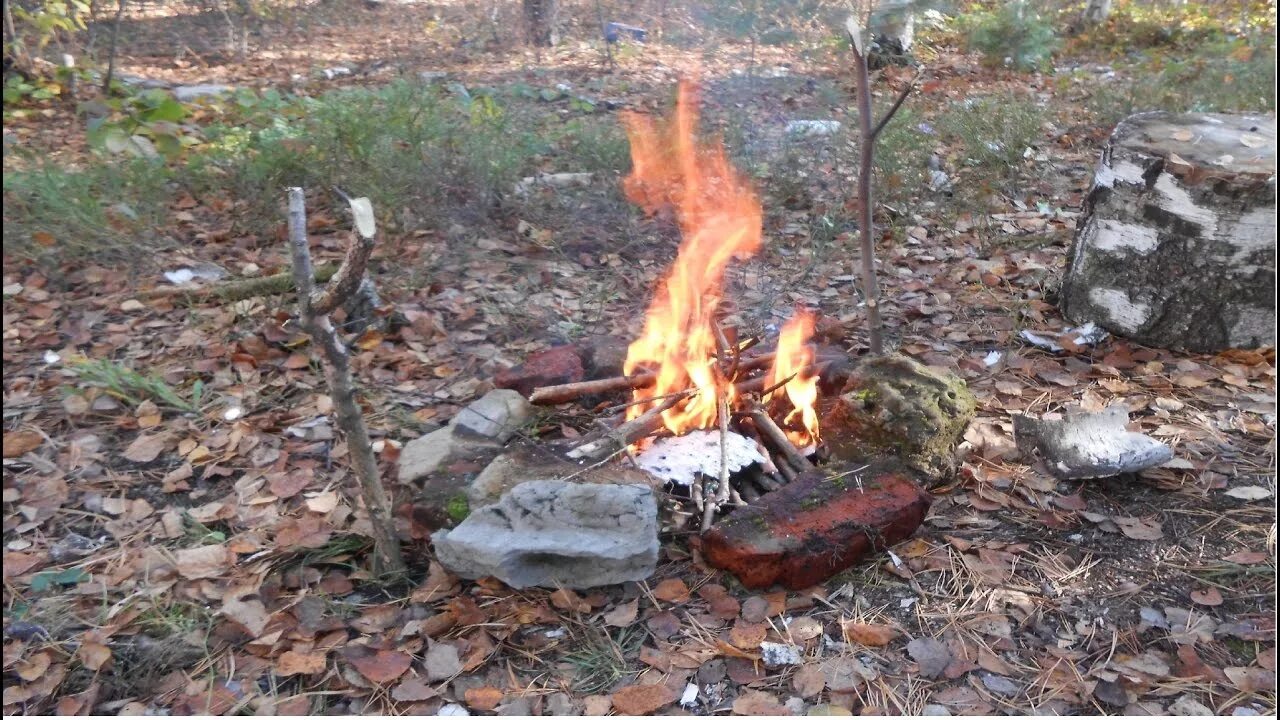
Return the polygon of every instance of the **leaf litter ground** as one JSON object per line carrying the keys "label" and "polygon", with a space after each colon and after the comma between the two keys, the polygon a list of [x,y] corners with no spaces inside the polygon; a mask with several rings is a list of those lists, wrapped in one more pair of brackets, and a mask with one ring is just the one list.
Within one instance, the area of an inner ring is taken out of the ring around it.
{"label": "leaf litter ground", "polygon": [[[290,298],[265,297],[224,305],[135,299],[167,269],[196,261],[271,272],[286,268],[285,248],[274,227],[241,237],[226,233],[227,198],[183,199],[180,237],[214,230],[209,240],[154,259],[150,277],[86,263],[51,269],[6,258],[4,268],[5,712],[440,712],[443,707],[512,714],[753,714],[1121,712],[1128,713],[1275,712],[1274,353],[1249,350],[1201,357],[1144,348],[1116,339],[1052,354],[1018,339],[1021,329],[1060,334],[1067,326],[1050,302],[1103,131],[1055,98],[1053,81],[980,70],[969,56],[943,52],[912,106],[923,119],[977,87],[989,92],[1027,84],[1055,110],[1010,188],[976,207],[939,194],[917,197],[885,218],[896,232],[880,246],[888,325],[902,352],[961,374],[979,398],[979,417],[965,435],[963,471],[940,492],[922,530],[888,555],[805,592],[750,593],[701,562],[693,536],[668,536],[658,574],[647,582],[591,591],[514,591],[494,581],[460,582],[432,560],[427,534],[440,520],[412,513],[412,488],[395,488],[414,573],[404,584],[377,584],[363,572],[368,522],[350,490],[345,444],[332,428],[324,383],[300,335],[287,326]],[[365,333],[354,362],[387,478],[400,444],[444,422],[524,354],[583,333],[634,337],[641,307],[675,250],[671,227],[624,208],[613,181],[545,201],[566,204],[566,219],[537,233],[518,232],[518,221],[478,237],[465,227],[387,238],[375,264],[380,290],[408,322],[392,334]],[[823,311],[822,339],[859,350],[864,340],[848,235],[816,242],[811,218],[845,204],[851,163],[820,147],[800,158],[804,186],[781,188],[762,170],[769,245],[760,257],[730,272],[730,323],[762,332],[801,302]],[[1175,461],[1138,477],[1058,482],[1020,453],[1012,440],[1011,413],[1052,411],[1070,402],[1096,408],[1124,402],[1137,428],[1174,446]],[[764,128],[835,112],[827,94],[847,84],[839,66],[764,55],[759,64],[792,60],[792,78],[733,78],[734,56],[702,62],[710,117],[747,116]],[[665,105],[678,69],[694,67],[694,56],[656,48],[614,74],[620,102],[644,109]],[[121,361],[191,395],[195,377],[204,388],[197,413],[159,398],[86,383],[77,355]],[[398,60],[448,69],[467,82],[490,82],[529,71],[530,56],[455,56],[436,48]],[[539,82],[599,75],[599,55],[568,50],[541,59]],[[314,199],[311,231],[322,259],[339,257],[348,220]],[[316,58],[258,57],[228,81],[281,82]],[[558,412],[526,431],[532,436],[589,429],[582,413]],[[339,54],[379,27],[365,22],[320,44]],[[26,143],[54,137],[33,123],[17,129]],[[574,204],[613,213],[575,224]],[[981,182],[961,168],[956,183]]]}

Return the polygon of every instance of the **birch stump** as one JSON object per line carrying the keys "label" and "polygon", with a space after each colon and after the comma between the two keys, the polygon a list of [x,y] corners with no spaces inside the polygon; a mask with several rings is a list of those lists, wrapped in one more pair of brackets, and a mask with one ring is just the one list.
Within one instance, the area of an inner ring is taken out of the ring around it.
{"label": "birch stump", "polygon": [[1111,331],[1152,346],[1210,353],[1230,347],[1246,348],[1275,344],[1276,248],[1276,121],[1274,116],[1154,112],[1131,116],[1118,125],[1101,157],[1076,236],[1061,298],[1062,313],[1077,323],[1092,321]]}

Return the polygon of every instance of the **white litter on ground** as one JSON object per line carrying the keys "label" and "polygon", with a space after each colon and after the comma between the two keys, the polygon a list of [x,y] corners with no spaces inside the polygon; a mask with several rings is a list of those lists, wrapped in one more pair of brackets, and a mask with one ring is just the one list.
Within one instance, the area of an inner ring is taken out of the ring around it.
{"label": "white litter on ground", "polygon": [[[636,456],[636,463],[642,469],[666,481],[683,485],[690,485],[701,475],[718,478],[720,474],[720,434],[718,430],[699,430],[677,437],[666,437],[657,439],[653,445]],[[730,473],[755,463],[762,463],[766,460],[760,453],[754,441],[732,431],[726,435],[727,465]]]}

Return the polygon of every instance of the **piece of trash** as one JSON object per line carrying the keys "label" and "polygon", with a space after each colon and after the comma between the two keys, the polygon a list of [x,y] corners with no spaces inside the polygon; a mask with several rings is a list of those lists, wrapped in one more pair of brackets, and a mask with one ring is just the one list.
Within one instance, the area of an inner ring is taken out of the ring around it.
{"label": "piece of trash", "polygon": [[678,703],[683,707],[690,708],[696,705],[699,692],[698,686],[693,683],[688,683]]}
{"label": "piece of trash", "polygon": [[225,410],[223,414],[223,419],[226,421],[233,421],[242,417],[244,412],[242,408],[238,406],[232,406]]}
{"label": "piece of trash", "polygon": [[605,40],[609,43],[615,43],[624,38],[639,42],[645,42],[647,35],[647,30],[643,28],[637,27],[615,22],[608,22],[605,28]]}
{"label": "piece of trash", "polygon": [[[699,430],[677,437],[665,437],[657,439],[651,446],[638,454],[634,460],[638,467],[663,480],[681,485],[690,485],[701,475],[716,478],[720,477],[720,435],[718,430]],[[754,441],[732,431],[726,434],[725,443],[728,471],[731,473],[754,463],[764,463],[765,459]]]}
{"label": "piece of trash", "polygon": [[1078,327],[1069,328],[1065,331],[1052,337],[1027,330],[1021,331],[1020,337],[1031,344],[1056,353],[1064,351],[1064,346],[1059,342],[1070,337],[1072,343],[1077,346],[1094,346],[1105,340],[1110,335],[1107,331],[1092,322],[1088,322]]}
{"label": "piece of trash", "polygon": [[984,358],[984,364],[988,367],[994,366],[1000,362],[1003,357],[1003,353],[999,351],[990,351]]}
{"label": "piece of trash", "polygon": [[840,121],[832,120],[795,120],[787,123],[785,130],[788,134],[805,137],[830,135],[839,131],[843,125]]}
{"label": "piece of trash", "polygon": [[198,263],[190,267],[182,267],[172,271],[166,271],[162,274],[168,281],[176,285],[182,285],[198,279],[202,281],[211,282],[220,280],[226,276],[227,272],[217,265],[206,263]]}
{"label": "piece of trash", "polygon": [[168,271],[164,272],[164,277],[173,284],[179,285],[191,282],[195,276],[194,272],[188,268],[181,268],[174,271]]}
{"label": "piece of trash", "polygon": [[350,76],[353,72],[351,68],[340,66],[337,67],[322,69],[322,73],[326,79],[331,80],[335,79],[339,77]]}
{"label": "piece of trash", "polygon": [[469,710],[459,704],[451,703],[441,707],[436,714],[438,716],[470,716]]}
{"label": "piece of trash", "polygon": [[944,192],[952,189],[952,184],[948,174],[940,170],[929,170],[929,189],[935,192]]}
{"label": "piece of trash", "polygon": [[43,356],[43,360],[45,364],[53,364],[57,363],[61,360],[61,356],[58,353],[51,350],[46,350]]}
{"label": "piece of trash", "polygon": [[1090,412],[1073,407],[1062,419],[1036,418],[1023,414],[1013,416],[1015,440],[1019,450],[1027,454],[1037,449],[1052,474],[1059,479],[1081,479],[1111,477],[1124,473],[1136,472],[1165,463],[1173,458],[1173,450],[1166,445],[1143,434],[1127,430],[1128,412],[1122,405],[1114,405],[1099,412]]}
{"label": "piece of trash", "polygon": [[514,189],[517,195],[524,195],[538,185],[554,188],[585,187],[590,185],[594,178],[594,173],[586,172],[569,172],[567,173],[541,173],[535,176],[526,177],[517,182]]}
{"label": "piece of trash", "polygon": [[799,646],[790,644],[767,642],[760,643],[762,661],[766,667],[773,668],[790,665],[799,665],[804,663]]}

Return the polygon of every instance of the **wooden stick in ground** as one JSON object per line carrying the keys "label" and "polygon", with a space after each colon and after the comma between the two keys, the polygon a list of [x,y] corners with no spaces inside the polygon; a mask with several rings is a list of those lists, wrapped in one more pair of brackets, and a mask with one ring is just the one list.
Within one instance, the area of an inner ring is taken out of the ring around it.
{"label": "wooden stick in ground", "polygon": [[592,460],[607,456],[620,451],[662,427],[661,415],[685,397],[681,395],[668,398],[658,405],[633,420],[624,423],[604,437],[581,445],[569,451],[567,457],[577,460],[583,459]]}
{"label": "wooden stick in ground", "polygon": [[[327,313],[317,313],[313,295],[313,272],[307,235],[304,193],[300,187],[288,188],[288,220],[294,283],[298,291],[300,324],[311,336],[313,343],[322,352],[330,394],[336,411],[338,426],[346,436],[353,470],[361,485],[361,493],[374,535],[374,573],[403,573],[406,568],[368,433],[356,397],[356,389],[350,366],[350,355]],[[363,276],[369,253],[358,249],[361,242],[373,243],[374,229],[356,218],[362,239],[350,249],[340,271],[358,278]],[[331,300],[336,306],[345,301],[345,296]]]}
{"label": "wooden stick in ground", "polygon": [[722,505],[730,499],[727,448],[728,422],[729,411],[727,398],[722,394],[718,399],[718,409],[720,448],[720,459],[718,485],[713,501],[705,503],[703,510],[702,532],[706,532],[710,527],[715,514]]}
{"label": "wooden stick in ground", "polygon": [[815,469],[812,463],[797,449],[784,432],[762,408],[757,407],[752,409],[749,414],[758,429],[773,448],[796,470],[802,472]]}

